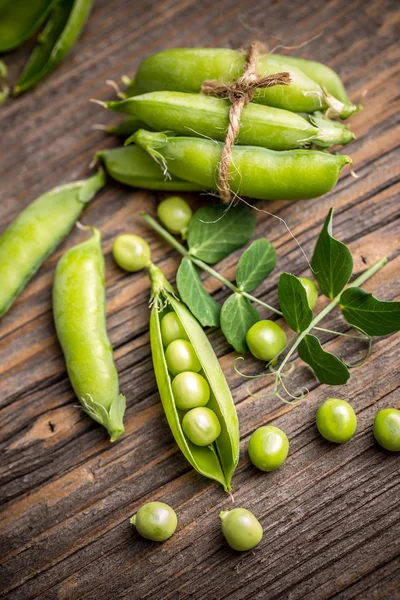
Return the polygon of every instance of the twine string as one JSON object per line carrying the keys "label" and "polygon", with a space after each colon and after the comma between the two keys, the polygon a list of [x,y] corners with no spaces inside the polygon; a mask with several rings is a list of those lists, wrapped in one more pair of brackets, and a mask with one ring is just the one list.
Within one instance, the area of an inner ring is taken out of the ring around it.
{"label": "twine string", "polygon": [[244,108],[252,100],[257,89],[271,87],[277,85],[290,85],[290,76],[288,72],[283,72],[261,77],[256,74],[256,64],[260,54],[266,50],[260,42],[253,42],[249,48],[247,54],[244,72],[232,85],[216,81],[205,81],[202,86],[201,93],[229,99],[231,105],[229,113],[229,124],[219,165],[218,174],[218,191],[223,202],[229,203],[232,197],[229,182],[229,170],[232,158],[232,148],[239,132],[241,115]]}

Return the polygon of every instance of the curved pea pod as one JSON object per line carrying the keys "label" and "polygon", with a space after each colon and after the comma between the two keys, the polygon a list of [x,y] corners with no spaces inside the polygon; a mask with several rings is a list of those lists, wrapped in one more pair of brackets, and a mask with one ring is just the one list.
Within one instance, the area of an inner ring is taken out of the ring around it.
{"label": "curved pea pod", "polygon": [[53,313],[58,338],[64,354],[69,377],[75,393],[87,414],[107,429],[111,441],[118,439],[124,431],[123,420],[126,405],[125,398],[119,391],[118,375],[113,358],[113,351],[107,335],[105,312],[104,261],[101,249],[101,234],[96,228],[92,228],[92,236],[84,242],[69,249],[59,261],[56,268],[53,286]]}
{"label": "curved pea pod", "polygon": [[[238,195],[267,200],[299,200],[317,197],[327,193],[336,184],[341,168],[352,160],[347,156],[330,154],[326,152],[307,150],[276,151],[254,146],[236,146],[232,148],[229,183],[232,192]],[[132,141],[141,146],[176,177],[184,176],[188,180],[207,189],[217,190],[218,167],[221,157],[223,144],[202,138],[170,137],[162,133],[154,133],[140,130],[132,136]]]}
{"label": "curved pea pod", "polygon": [[[197,472],[220,483],[226,492],[231,489],[231,480],[239,458],[239,428],[237,414],[228,385],[212,347],[199,323],[180,300],[175,295],[159,269],[153,265],[149,272],[153,285],[154,300],[150,321],[150,334],[152,357],[156,379],[165,414],[176,442],[186,458]],[[160,325],[161,319],[167,310],[175,311],[192,345],[201,364],[203,376],[207,379],[211,392],[211,396],[207,406],[215,412],[221,425],[221,434],[212,445],[203,447],[197,446],[185,437],[181,424],[184,413],[176,407],[162,341]]]}
{"label": "curved pea pod", "polygon": [[52,7],[56,4],[57,0],[21,0],[3,1],[0,5],[0,53],[9,51],[18,47],[32,36],[39,28],[47,16]]}
{"label": "curved pea pod", "polygon": [[[200,92],[204,81],[213,80],[231,83],[238,79],[244,72],[246,56],[244,52],[223,48],[181,48],[162,51],[147,58],[140,65],[134,80],[129,84],[127,92],[129,96],[160,90],[178,91],[195,93]],[[286,62],[284,57],[267,54],[258,59],[256,69],[258,75],[266,76],[281,72],[289,73],[291,81],[290,86],[280,85],[256,90],[253,101],[259,103],[296,112],[313,112],[331,107],[339,114],[345,109],[344,105],[324,91],[317,83],[297,67]]]}
{"label": "curved pea pod", "polygon": [[88,17],[93,4],[93,0],[61,0],[52,7],[49,19],[39,37],[38,42],[13,91],[14,95],[18,95],[34,86],[49,73],[59,65],[75,44]]}
{"label": "curved pea pod", "polygon": [[[224,142],[229,123],[230,101],[201,94],[192,94],[181,92],[159,91],[132,97],[121,101],[105,103],[108,109],[119,112],[123,111],[135,115],[153,129],[159,131],[171,130],[180,135],[193,136],[205,136]],[[303,147],[318,139],[319,129],[299,115],[286,110],[250,103],[243,110],[240,121],[240,129],[236,140],[236,144],[262,146],[277,150],[283,150]]]}
{"label": "curved pea pod", "polygon": [[287,56],[282,56],[276,55],[290,65],[300,68],[303,72],[317,83],[330,94],[344,105],[341,116],[345,119],[361,109],[360,107],[351,103],[344,86],[338,74],[333,69],[322,63],[310,60]]}
{"label": "curved pea pod", "polygon": [[114,179],[122,183],[130,186],[139,188],[163,191],[200,191],[202,187],[175,177],[166,178],[160,166],[139,146],[131,145],[131,146],[106,149],[97,152],[95,156],[103,161],[107,173]]}
{"label": "curved pea pod", "polygon": [[10,225],[0,237],[0,317],[8,310],[12,303],[43,262],[68,234],[84,208],[105,184],[104,172],[101,168],[95,175],[86,180],[73,182],[50,190],[31,203]]}

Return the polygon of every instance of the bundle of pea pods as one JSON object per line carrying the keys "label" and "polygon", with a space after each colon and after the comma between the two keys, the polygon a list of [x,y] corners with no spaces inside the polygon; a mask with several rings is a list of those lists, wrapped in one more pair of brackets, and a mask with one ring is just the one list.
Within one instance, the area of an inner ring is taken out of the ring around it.
{"label": "bundle of pea pods", "polygon": [[[123,78],[128,90],[120,94],[121,100],[106,102],[94,100],[111,111],[128,115],[119,125],[106,130],[126,137],[125,146],[101,151],[96,155],[103,160],[109,176],[125,184],[149,189],[179,191],[216,191],[218,187],[218,168],[229,122],[230,100],[200,93],[204,82],[215,81],[231,84],[244,72],[246,57],[244,52],[229,49],[185,48],[162,51],[147,58],[140,64],[135,79]],[[268,200],[299,200],[321,196],[333,188],[343,167],[352,162],[349,156],[328,152],[329,148],[349,144],[355,136],[342,121],[360,109],[349,100],[338,74],[322,63],[292,57],[267,54],[260,57],[255,65],[258,76],[288,73],[290,84],[257,89],[251,102],[245,106],[240,119],[240,126],[232,152],[229,173],[229,184],[233,195]]]}

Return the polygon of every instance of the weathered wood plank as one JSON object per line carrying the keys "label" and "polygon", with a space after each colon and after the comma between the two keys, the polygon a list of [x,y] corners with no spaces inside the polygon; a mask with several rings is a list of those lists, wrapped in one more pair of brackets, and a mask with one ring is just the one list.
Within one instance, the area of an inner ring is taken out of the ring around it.
{"label": "weathered wood plank", "polygon": [[[262,546],[244,557],[228,550],[220,535],[217,514],[232,502],[217,486],[196,475],[177,450],[162,413],[152,372],[147,324],[149,286],[146,274],[124,275],[113,263],[110,249],[116,234],[131,230],[149,239],[154,259],[172,281],[180,258],[137,217],[141,209],[154,213],[161,194],[131,190],[111,182],[82,216],[82,221],[101,227],[106,264],[108,326],[123,390],[127,394],[126,435],[111,447],[102,430],[78,409],[66,375],[51,316],[51,282],[56,262],[65,250],[83,238],[76,230],[43,266],[0,324],[1,503],[2,597],[14,599],[146,599],[245,600],[397,599],[400,579],[399,458],[377,449],[370,430],[377,409],[399,405],[399,335],[376,341],[368,365],[354,370],[346,387],[319,386],[305,366],[298,368],[290,385],[310,387],[308,401],[296,407],[284,405],[269,394],[271,382],[256,379],[250,387],[233,372],[234,355],[218,330],[210,336],[232,389],[241,425],[241,459],[234,480],[235,503],[252,509],[260,518],[266,531]],[[400,128],[398,88],[399,52],[396,42],[400,14],[397,1],[265,2],[171,0],[143,3],[97,1],[84,35],[65,63],[35,91],[1,107],[0,214],[1,231],[35,197],[58,183],[87,175],[90,160],[97,149],[117,143],[91,128],[94,123],[113,119],[87,101],[89,97],[112,98],[104,80],[132,73],[144,56],[167,47],[191,45],[245,47],[254,37],[268,42],[269,46],[301,44],[315,35],[323,35],[302,48],[275,51],[322,60],[338,70],[355,100],[368,88],[364,109],[350,120],[358,139],[343,151],[352,155],[357,181],[345,170],[336,189],[319,200],[303,203],[258,203],[258,207],[285,219],[309,258],[329,207],[335,207],[334,233],[352,248],[357,274],[386,254],[391,262],[364,287],[386,300],[398,297],[400,264],[398,207],[399,189],[398,143]],[[308,275],[306,260],[281,222],[259,211],[256,237],[265,236],[278,248],[279,267],[256,292],[269,304],[277,304],[276,286],[280,270]],[[245,451],[251,431],[268,421],[282,427],[291,439],[291,452],[283,469],[271,474],[258,473],[250,464]],[[358,415],[358,431],[351,443],[337,447],[319,438],[314,423],[315,409],[325,397],[338,395],[350,399]],[[160,498],[175,507],[179,516],[179,532],[164,545],[153,545],[135,535],[127,519],[143,502]],[[363,355],[362,345],[323,334],[325,346],[353,363]],[[27,47],[6,57],[13,78],[26,60]],[[233,281],[239,251],[217,267]],[[207,276],[205,285],[221,303],[227,294],[217,281]],[[337,311],[326,325],[344,331],[348,329]],[[243,367],[259,374],[263,365],[249,359]],[[208,201],[204,197],[187,195],[194,208]]]}

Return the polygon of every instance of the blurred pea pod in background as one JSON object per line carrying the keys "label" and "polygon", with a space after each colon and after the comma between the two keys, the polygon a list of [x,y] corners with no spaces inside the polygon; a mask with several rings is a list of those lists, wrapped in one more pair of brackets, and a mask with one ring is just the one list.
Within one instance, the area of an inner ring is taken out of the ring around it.
{"label": "blurred pea pod in background", "polygon": [[[0,0],[0,53],[7,52],[19,47],[38,31],[40,27],[44,24],[42,31],[38,35],[36,44],[13,90],[13,95],[18,95],[32,88],[59,65],[75,44],[89,16],[94,0],[31,0],[27,2],[23,0]],[[0,97],[0,103],[6,99],[7,94],[3,92]],[[7,90],[5,84],[2,90]]]}

